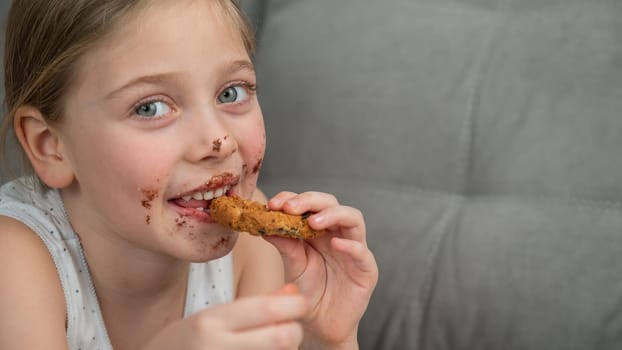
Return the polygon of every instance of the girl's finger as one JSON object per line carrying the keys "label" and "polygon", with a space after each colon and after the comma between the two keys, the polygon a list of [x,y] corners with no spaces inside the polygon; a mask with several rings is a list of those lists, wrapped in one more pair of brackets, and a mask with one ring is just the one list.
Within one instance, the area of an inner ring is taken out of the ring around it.
{"label": "girl's finger", "polygon": [[297,193],[286,191],[282,191],[276,195],[271,198],[268,202],[268,207],[273,210],[281,210],[283,206],[283,204],[293,197],[297,196]]}
{"label": "girl's finger", "polygon": [[[334,250],[339,253],[345,255],[347,261],[341,264],[350,276],[356,281],[360,281],[363,283],[372,283],[374,286],[377,281],[373,280],[369,281],[369,276],[377,276],[378,270],[374,257],[366,246],[360,242],[336,237],[331,239],[331,244]],[[363,287],[370,287],[367,285],[363,285]]]}
{"label": "girl's finger", "polygon": [[232,343],[235,342],[235,348],[243,350],[248,349],[297,349],[301,343],[303,338],[303,329],[300,323],[296,322],[285,322],[236,333],[232,335],[237,339],[232,339]]}
{"label": "girl's finger", "polygon": [[302,214],[306,212],[318,212],[325,208],[337,206],[340,204],[334,195],[320,192],[308,191],[287,199],[283,204],[282,207],[285,212],[292,214]]}
{"label": "girl's finger", "polygon": [[302,318],[306,315],[308,307],[307,303],[304,297],[298,293],[294,294],[278,294],[272,295],[242,298],[237,300],[232,303],[219,305],[205,310],[197,316],[209,319],[216,317],[221,317],[225,321],[224,328],[234,331],[238,331],[255,328],[278,323],[294,321]]}
{"label": "girl's finger", "polygon": [[273,293],[276,295],[292,295],[299,294],[300,292],[299,288],[294,284],[292,283],[288,283]]}
{"label": "girl's finger", "polygon": [[275,236],[266,236],[263,238],[276,247],[283,261],[285,270],[285,278],[288,282],[297,280],[304,272],[308,263],[306,250],[304,243],[296,239],[287,238]]}
{"label": "girl's finger", "polygon": [[333,206],[335,207],[330,207],[310,216],[307,220],[308,224],[315,230],[331,229],[339,230],[341,237],[361,242],[365,242],[366,231],[364,218],[362,212],[358,209],[347,206]]}

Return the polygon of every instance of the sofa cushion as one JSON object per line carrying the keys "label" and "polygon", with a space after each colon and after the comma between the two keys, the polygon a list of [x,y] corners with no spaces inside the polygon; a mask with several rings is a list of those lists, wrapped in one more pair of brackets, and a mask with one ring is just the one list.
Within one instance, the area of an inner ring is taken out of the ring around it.
{"label": "sofa cushion", "polygon": [[622,146],[622,50],[622,8],[617,0],[592,1],[578,0],[391,0],[382,2],[367,0],[277,0],[256,2],[253,17],[258,28],[259,45],[256,57],[260,98],[267,126],[268,147],[259,185],[270,195],[284,189],[297,191],[318,190],[335,193],[345,203],[360,208],[366,216],[369,243],[378,260],[381,278],[360,328],[361,349],[616,349],[622,347],[622,253]]}

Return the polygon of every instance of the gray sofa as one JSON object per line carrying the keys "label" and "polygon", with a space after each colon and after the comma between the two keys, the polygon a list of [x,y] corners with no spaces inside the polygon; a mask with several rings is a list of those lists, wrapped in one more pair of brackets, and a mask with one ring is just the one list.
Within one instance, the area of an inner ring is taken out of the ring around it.
{"label": "gray sofa", "polygon": [[333,191],[343,202],[360,208],[366,215],[369,243],[378,261],[381,278],[360,328],[361,349],[544,349],[549,350],[622,349],[622,0],[241,0],[258,30],[259,48],[255,58],[269,140],[260,185],[270,195],[282,189]]}
{"label": "gray sofa", "polygon": [[361,349],[560,349],[622,349],[622,0],[264,0],[241,1],[257,28],[260,45],[255,59],[259,78],[259,95],[267,125],[268,145],[260,185],[270,195],[282,189],[328,191],[337,194],[342,201],[362,209],[366,216],[369,243],[377,258],[381,278],[360,328]]}

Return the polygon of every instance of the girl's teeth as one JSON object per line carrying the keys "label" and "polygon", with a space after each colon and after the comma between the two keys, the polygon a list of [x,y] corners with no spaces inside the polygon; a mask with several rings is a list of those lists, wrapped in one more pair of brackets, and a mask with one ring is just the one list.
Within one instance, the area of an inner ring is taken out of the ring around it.
{"label": "girl's teeth", "polygon": [[193,193],[192,195],[183,196],[182,199],[185,201],[190,201],[191,199],[198,200],[210,200],[216,197],[219,197],[223,195],[228,191],[230,187],[229,186],[225,186],[217,189],[214,191],[207,191],[202,193],[200,192]]}
{"label": "girl's teeth", "polygon": [[204,192],[203,195],[203,199],[205,200],[209,200],[213,199],[215,195],[214,196],[214,192],[210,191],[206,192]]}
{"label": "girl's teeth", "polygon": [[192,194],[192,198],[196,200],[203,200],[203,194],[199,192]]}

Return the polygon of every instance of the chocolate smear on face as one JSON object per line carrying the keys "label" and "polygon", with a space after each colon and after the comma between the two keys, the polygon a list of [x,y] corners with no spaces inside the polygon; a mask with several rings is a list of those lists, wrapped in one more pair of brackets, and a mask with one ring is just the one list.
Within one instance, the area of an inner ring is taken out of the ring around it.
{"label": "chocolate smear on face", "polygon": [[212,146],[213,144],[212,150],[216,152],[220,152],[222,144],[222,143],[221,139],[217,139],[213,141]]}
{"label": "chocolate smear on face", "polygon": [[237,178],[231,173],[228,172],[215,176],[208,181],[205,185],[209,188],[215,188],[220,187],[227,183],[229,183],[237,181]]}
{"label": "chocolate smear on face", "polygon": [[219,241],[212,246],[212,248],[216,250],[220,248],[226,247],[228,246],[231,239],[231,237],[229,236],[223,236],[225,237],[221,237]]}
{"label": "chocolate smear on face", "polygon": [[[141,190],[143,197],[141,200],[141,204],[144,208],[149,209],[152,207],[152,201],[158,196],[158,192],[157,190],[149,189],[143,189],[145,190]],[[151,219],[151,215],[147,214],[145,218],[145,221],[146,225],[150,225]]]}
{"label": "chocolate smear on face", "polygon": [[186,226],[187,222],[185,218],[181,217],[177,218],[176,217],[175,222],[178,229],[179,229],[185,226]]}
{"label": "chocolate smear on face", "polygon": [[159,191],[151,189],[147,189],[145,190],[140,190],[143,194],[143,199],[141,200],[141,204],[144,208],[149,209],[153,206],[151,203],[156,196],[157,198],[158,192]]}
{"label": "chocolate smear on face", "polygon": [[261,157],[254,166],[253,169],[253,174],[255,174],[260,170],[262,163],[263,159]]}

